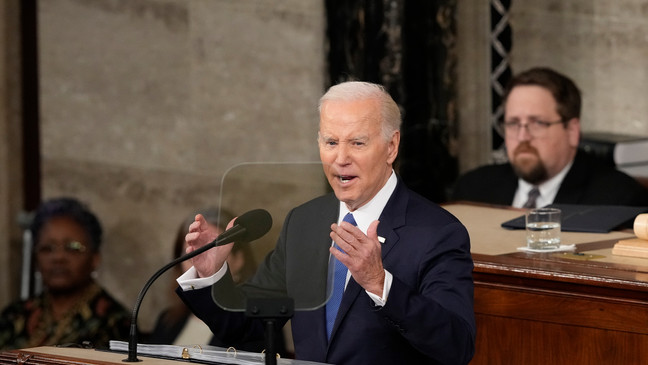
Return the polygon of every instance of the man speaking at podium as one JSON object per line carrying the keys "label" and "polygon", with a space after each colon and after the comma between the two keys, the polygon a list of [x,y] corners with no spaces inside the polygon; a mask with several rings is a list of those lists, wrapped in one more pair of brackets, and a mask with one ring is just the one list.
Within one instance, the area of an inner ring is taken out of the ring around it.
{"label": "man speaking at podium", "polygon": [[[473,286],[469,236],[464,226],[451,214],[407,188],[392,168],[399,149],[401,116],[398,106],[381,86],[363,82],[346,82],[330,88],[320,100],[319,151],[325,174],[334,193],[317,198],[293,209],[287,216],[276,246],[247,285],[293,297],[309,287],[326,288],[328,256],[333,255],[339,280],[334,280],[332,297],[325,305],[310,311],[296,311],[291,321],[297,359],[344,365],[381,364],[467,364],[474,354],[475,325],[473,307]],[[232,243],[209,250],[193,259],[193,267],[179,278],[179,295],[218,337],[233,343],[264,335],[261,321],[244,317],[244,313],[226,312],[214,303],[211,294],[224,281],[230,280],[226,262]],[[198,214],[186,237],[190,252],[211,242],[217,235]]]}

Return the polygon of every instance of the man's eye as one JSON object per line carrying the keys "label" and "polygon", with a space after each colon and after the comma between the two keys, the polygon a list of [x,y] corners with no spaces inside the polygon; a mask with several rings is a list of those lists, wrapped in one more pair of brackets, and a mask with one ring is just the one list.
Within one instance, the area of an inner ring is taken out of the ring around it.
{"label": "man's eye", "polygon": [[506,127],[509,128],[515,128],[519,127],[520,123],[519,121],[506,121],[502,124]]}
{"label": "man's eye", "polygon": [[335,141],[326,141],[326,145],[331,146],[336,146],[337,144],[337,142]]}

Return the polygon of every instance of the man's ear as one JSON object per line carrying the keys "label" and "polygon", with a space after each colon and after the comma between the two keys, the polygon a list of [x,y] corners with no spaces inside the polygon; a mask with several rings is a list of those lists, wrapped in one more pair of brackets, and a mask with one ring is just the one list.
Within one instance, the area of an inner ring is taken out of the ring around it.
{"label": "man's ear", "polygon": [[578,147],[580,140],[580,118],[573,118],[568,121],[566,126],[568,135],[569,142],[570,146],[574,147]]}
{"label": "man's ear", "polygon": [[388,143],[388,160],[387,160],[389,164],[393,164],[398,154],[400,139],[400,130],[399,132],[398,130],[393,133],[391,138],[389,142]]}

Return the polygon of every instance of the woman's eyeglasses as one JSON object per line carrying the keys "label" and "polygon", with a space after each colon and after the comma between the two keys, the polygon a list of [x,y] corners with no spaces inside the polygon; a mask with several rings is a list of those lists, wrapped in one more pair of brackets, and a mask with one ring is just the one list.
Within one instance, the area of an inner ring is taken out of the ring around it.
{"label": "woman's eyeglasses", "polygon": [[53,253],[58,250],[61,250],[66,253],[71,254],[80,254],[86,252],[87,246],[80,242],[76,241],[70,241],[61,245],[54,243],[40,243],[35,246],[36,253],[41,254],[49,254]]}

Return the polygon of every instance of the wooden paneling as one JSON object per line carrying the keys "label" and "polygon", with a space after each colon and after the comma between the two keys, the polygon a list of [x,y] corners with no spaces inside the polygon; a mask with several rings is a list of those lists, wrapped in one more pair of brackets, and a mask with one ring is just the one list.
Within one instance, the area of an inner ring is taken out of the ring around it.
{"label": "wooden paneling", "polygon": [[639,364],[648,360],[648,283],[635,279],[642,268],[625,267],[559,260],[547,255],[512,254],[500,256],[475,255],[475,309],[477,324],[476,354],[471,364]]}

